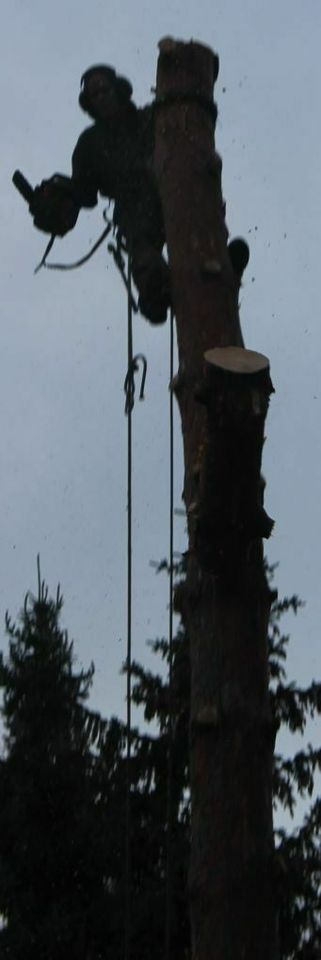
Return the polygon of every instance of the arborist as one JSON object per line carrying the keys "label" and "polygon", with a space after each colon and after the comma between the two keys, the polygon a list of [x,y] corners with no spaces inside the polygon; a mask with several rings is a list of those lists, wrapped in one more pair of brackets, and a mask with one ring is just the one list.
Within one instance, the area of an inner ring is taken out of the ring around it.
{"label": "arborist", "polygon": [[94,124],[83,131],[79,138],[72,156],[72,175],[70,179],[57,173],[34,189],[29,206],[36,227],[45,232],[62,237],[75,226],[81,208],[92,208],[98,203],[98,193],[114,201],[113,220],[130,253],[132,273],[139,295],[140,312],[154,324],[165,322],[170,302],[170,287],[168,266],[162,254],[165,238],[161,206],[153,169],[153,107],[137,108],[132,101],[132,87],[128,80],[118,75],[111,66],[98,65],[87,70],[81,79],[80,106],[94,119]]}
{"label": "arborist", "polygon": [[[138,109],[132,100],[132,86],[126,78],[119,76],[111,66],[97,65],[88,69],[82,76],[79,105],[95,122],[80,135],[72,156],[72,177],[56,174],[33,189],[18,170],[12,178],[27,200],[36,227],[52,236],[63,236],[75,226],[81,208],[93,208],[97,203],[99,194],[114,201],[113,223],[130,256],[132,275],[139,294],[139,310],[154,324],[163,323],[171,306],[170,271],[163,254],[165,235],[161,204],[153,166],[154,136],[154,109],[152,104]],[[231,263],[239,285],[249,258],[249,247],[243,239],[235,238],[228,246]]]}

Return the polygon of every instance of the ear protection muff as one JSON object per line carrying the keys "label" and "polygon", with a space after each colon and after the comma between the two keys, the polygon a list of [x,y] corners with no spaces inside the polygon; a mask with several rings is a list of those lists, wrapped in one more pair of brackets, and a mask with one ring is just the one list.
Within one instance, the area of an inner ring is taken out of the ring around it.
{"label": "ear protection muff", "polygon": [[81,91],[79,97],[79,104],[84,111],[89,113],[95,119],[95,112],[93,108],[92,101],[88,91],[88,81],[97,73],[103,74],[109,84],[114,86],[120,101],[124,105],[130,101],[132,95],[133,89],[130,83],[126,78],[117,76],[116,71],[111,67],[104,65],[97,65],[88,69],[83,75],[81,79]]}

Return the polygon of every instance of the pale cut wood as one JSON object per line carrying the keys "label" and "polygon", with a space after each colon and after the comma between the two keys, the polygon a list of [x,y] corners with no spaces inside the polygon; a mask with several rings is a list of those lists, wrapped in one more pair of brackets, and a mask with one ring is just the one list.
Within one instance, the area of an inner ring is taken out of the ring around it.
{"label": "pale cut wood", "polygon": [[234,374],[256,375],[261,372],[268,370],[270,365],[269,360],[266,356],[258,352],[244,348],[231,346],[223,348],[216,348],[208,350],[204,353],[204,358],[207,363],[221,370]]}

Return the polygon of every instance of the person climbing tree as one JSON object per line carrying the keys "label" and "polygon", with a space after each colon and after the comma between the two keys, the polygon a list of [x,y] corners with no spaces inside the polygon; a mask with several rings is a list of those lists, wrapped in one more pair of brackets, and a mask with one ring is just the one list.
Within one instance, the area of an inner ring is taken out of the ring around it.
{"label": "person climbing tree", "polygon": [[93,208],[97,203],[99,194],[115,201],[113,221],[131,256],[132,273],[139,295],[139,307],[142,314],[155,324],[165,322],[170,303],[170,286],[168,266],[162,254],[165,238],[161,205],[153,169],[153,106],[137,108],[132,99],[132,86],[128,80],[118,75],[112,67],[99,64],[87,70],[81,80],[80,105],[95,122],[80,135],[72,157],[72,178],[57,173],[30,192],[29,207],[36,227],[44,232],[62,237],[75,226],[81,208]]}

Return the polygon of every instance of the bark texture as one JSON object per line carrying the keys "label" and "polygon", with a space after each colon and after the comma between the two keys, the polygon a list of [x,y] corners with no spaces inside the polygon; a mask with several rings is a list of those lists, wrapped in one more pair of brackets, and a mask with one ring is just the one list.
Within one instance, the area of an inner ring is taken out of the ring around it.
{"label": "bark texture", "polygon": [[260,473],[265,418],[272,387],[267,359],[244,349],[238,311],[239,277],[233,270],[227,247],[227,232],[221,186],[221,161],[214,148],[215,110],[212,91],[218,72],[218,59],[208,47],[165,38],[160,44],[157,79],[155,165],[163,208],[177,328],[179,369],[173,385],[181,411],[185,464],[184,493],[189,529],[187,585],[176,596],[190,639],[192,684],[191,693],[191,752],[192,838],[190,884],[193,960],[276,960],[276,907],[273,892],[272,764],[274,737],[268,694],[267,637],[270,597],[265,577],[261,537],[270,535],[272,523],[263,509],[263,485]]}

